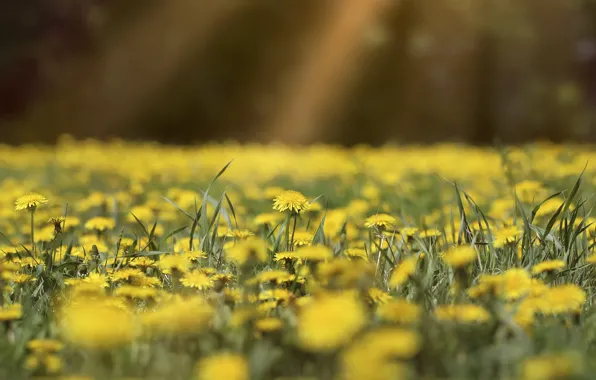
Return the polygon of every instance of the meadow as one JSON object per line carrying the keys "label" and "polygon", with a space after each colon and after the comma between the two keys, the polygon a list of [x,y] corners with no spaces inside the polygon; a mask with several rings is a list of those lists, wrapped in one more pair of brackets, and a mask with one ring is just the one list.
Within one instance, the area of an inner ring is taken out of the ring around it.
{"label": "meadow", "polygon": [[596,218],[590,215],[594,204],[596,153],[594,147],[538,143],[520,147],[479,148],[460,145],[358,147],[213,144],[196,147],[177,147],[146,143],[78,141],[66,138],[55,146],[0,146],[0,379],[138,379],[199,380],[322,379],[344,380],[383,379],[591,379],[595,370],[596,314],[593,303],[596,281]]}

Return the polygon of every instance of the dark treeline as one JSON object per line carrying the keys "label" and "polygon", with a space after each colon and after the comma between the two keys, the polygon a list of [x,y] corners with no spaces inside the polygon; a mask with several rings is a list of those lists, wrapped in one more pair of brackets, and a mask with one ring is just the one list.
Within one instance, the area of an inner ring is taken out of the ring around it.
{"label": "dark treeline", "polygon": [[[283,132],[265,128],[276,111],[292,71],[301,64],[301,52],[309,49],[308,41],[315,41],[329,13],[349,2],[304,0],[200,1],[192,8],[182,0],[113,2],[108,0],[0,1],[0,142],[54,141],[62,132],[81,137],[148,139],[177,143],[213,140],[287,140]],[[317,120],[317,125],[298,142],[383,143],[389,140],[424,142],[451,140],[488,144],[498,141],[516,143],[537,139],[586,142],[595,140],[596,60],[596,1],[536,0],[500,1],[404,0],[383,8],[363,34],[353,37],[355,46],[361,44],[358,69],[350,73],[349,84]],[[154,65],[155,71],[133,76]]]}

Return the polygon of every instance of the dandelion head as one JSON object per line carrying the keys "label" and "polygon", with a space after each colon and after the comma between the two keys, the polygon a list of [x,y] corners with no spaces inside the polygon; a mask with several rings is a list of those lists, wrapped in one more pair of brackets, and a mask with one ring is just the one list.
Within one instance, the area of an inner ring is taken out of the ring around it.
{"label": "dandelion head", "polygon": [[448,250],[443,254],[442,258],[445,263],[454,268],[461,268],[468,265],[476,259],[477,255],[475,249],[469,246],[456,246]]}
{"label": "dandelion head", "polygon": [[248,361],[242,356],[236,354],[224,353],[220,353],[200,360],[196,368],[196,380],[203,380],[224,379],[229,380],[249,380],[249,370]]}
{"label": "dandelion head", "polygon": [[303,348],[309,351],[318,352],[329,352],[337,349],[349,342],[352,338],[366,323],[366,316],[363,306],[352,293],[344,293],[334,294],[330,293],[319,296],[312,302],[306,305],[300,312],[298,316],[298,338]]}
{"label": "dandelion head", "polygon": [[397,223],[397,219],[392,216],[384,213],[381,213],[370,216],[365,220],[364,225],[367,228],[387,229],[395,227]]}
{"label": "dandelion head", "polygon": [[48,203],[48,200],[43,196],[35,192],[31,192],[23,195],[17,198],[15,202],[15,210],[17,211],[26,210],[33,211],[39,206]]}
{"label": "dandelion head", "polygon": [[310,208],[310,204],[306,197],[301,193],[297,191],[291,190],[286,190],[277,195],[273,200],[273,209],[277,211],[282,212],[289,211],[297,214]]}

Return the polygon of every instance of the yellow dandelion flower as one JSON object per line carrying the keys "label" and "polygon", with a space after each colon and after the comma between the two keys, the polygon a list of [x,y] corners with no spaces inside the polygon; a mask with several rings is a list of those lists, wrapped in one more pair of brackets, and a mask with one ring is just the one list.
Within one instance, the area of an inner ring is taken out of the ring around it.
{"label": "yellow dandelion flower", "polygon": [[266,318],[258,319],[255,323],[255,329],[261,332],[271,332],[278,331],[282,329],[284,325],[282,320],[278,318],[272,317],[268,317],[270,318]]}
{"label": "yellow dandelion flower", "polygon": [[384,304],[390,301],[393,298],[389,294],[376,287],[373,287],[368,290],[368,297],[370,302],[374,304]]}
{"label": "yellow dandelion flower", "polygon": [[203,299],[199,297],[186,298],[175,297],[171,300],[160,304],[157,309],[145,313],[141,315],[141,321],[146,335],[151,336],[183,334],[198,333],[204,330],[209,324],[213,315],[213,308]]}
{"label": "yellow dandelion flower", "polygon": [[419,351],[421,347],[421,340],[419,336],[416,332],[404,328],[390,327],[384,327],[368,332],[362,339],[371,350],[376,351],[375,354],[386,358],[392,358],[409,359],[415,356]]}
{"label": "yellow dandelion flower", "polygon": [[397,224],[397,219],[387,214],[381,213],[370,216],[365,220],[364,225],[366,228],[370,228],[387,229],[395,227]]}
{"label": "yellow dandelion flower", "polygon": [[280,284],[282,283],[289,282],[295,280],[296,276],[289,273],[285,271],[279,270],[272,270],[266,271],[261,272],[251,279],[247,281],[247,285],[255,284],[260,283],[267,283],[271,282]]}
{"label": "yellow dandelion flower", "polygon": [[505,227],[493,230],[492,233],[494,239],[493,244],[495,248],[501,248],[506,245],[515,243],[519,239],[523,232],[521,228],[517,226],[508,226],[510,227]]}
{"label": "yellow dandelion flower", "polygon": [[488,321],[490,318],[490,314],[483,307],[472,304],[458,304],[454,305],[440,305],[435,308],[434,313],[435,317],[439,320],[444,321],[466,323],[472,323],[477,322],[479,323]]}
{"label": "yellow dandelion flower", "polygon": [[294,234],[294,238],[293,242],[294,246],[298,247],[305,246],[312,244],[314,238],[313,234],[307,231],[296,231]]}
{"label": "yellow dandelion flower", "polygon": [[190,258],[184,255],[176,254],[170,254],[161,256],[157,266],[165,273],[172,273],[172,271],[186,272],[190,269],[191,263]]}
{"label": "yellow dandelion flower", "polygon": [[279,305],[278,301],[274,300],[270,300],[272,301],[268,301],[261,303],[257,306],[257,310],[261,313],[263,314],[267,314],[272,311],[276,309]]}
{"label": "yellow dandelion flower", "polygon": [[48,226],[44,227],[35,233],[35,242],[49,242],[53,240],[56,236],[56,231],[54,227],[52,226]]}
{"label": "yellow dandelion flower", "polygon": [[240,241],[233,246],[227,249],[227,259],[240,265],[244,265],[248,262],[266,262],[269,258],[267,243],[263,240],[259,238],[251,238]]}
{"label": "yellow dandelion flower", "polygon": [[134,257],[129,263],[129,265],[133,267],[144,267],[146,268],[155,266],[158,262],[155,260],[149,257]]}
{"label": "yellow dandelion flower", "polygon": [[247,230],[238,230],[234,229],[236,230],[229,230],[225,232],[225,236],[228,237],[235,238],[240,240],[250,238],[248,237],[254,236],[254,232]]}
{"label": "yellow dandelion flower", "polygon": [[443,253],[442,258],[445,263],[454,268],[461,268],[469,264],[474,261],[477,257],[476,251],[473,247],[469,246],[457,246],[449,249]]}
{"label": "yellow dandelion flower", "polygon": [[302,193],[292,190],[285,190],[273,199],[273,209],[277,211],[282,212],[289,211],[293,213],[299,213],[310,208],[310,204],[306,197]]}
{"label": "yellow dandelion flower", "polygon": [[340,354],[340,380],[353,380],[368,379],[372,380],[393,379],[407,378],[407,367],[394,359],[407,359],[412,357],[419,351],[421,344],[419,336],[414,332],[404,329],[384,327],[367,333]]}
{"label": "yellow dandelion flower", "polygon": [[128,344],[134,340],[136,332],[136,328],[132,315],[125,310],[114,306],[109,300],[88,299],[68,304],[62,311],[59,324],[61,328],[64,338],[74,345],[89,349],[98,349],[105,350]]}
{"label": "yellow dandelion flower", "polygon": [[333,253],[330,247],[319,245],[314,245],[312,246],[306,246],[302,247],[295,251],[295,257],[302,260],[309,261],[322,261],[330,259],[333,257]]}
{"label": "yellow dandelion flower", "polygon": [[399,234],[404,238],[408,238],[413,237],[419,234],[419,229],[416,227],[404,227],[399,230]]}
{"label": "yellow dandelion flower", "polygon": [[422,311],[420,306],[409,302],[404,299],[392,299],[387,302],[378,306],[377,315],[383,320],[389,322],[405,324],[413,323],[418,321]]}
{"label": "yellow dandelion flower", "polygon": [[146,287],[159,287],[162,285],[162,281],[159,278],[147,276],[145,275],[146,276],[141,276],[133,278],[133,284],[137,286]]}
{"label": "yellow dandelion flower", "polygon": [[585,291],[577,285],[573,284],[568,284],[566,285],[562,285],[551,288],[541,296],[545,302],[544,305],[546,309],[542,313],[549,314],[580,313],[586,301],[587,296]]}
{"label": "yellow dandelion flower", "polygon": [[306,305],[302,308],[298,316],[298,338],[303,348],[309,351],[320,352],[328,352],[339,348],[350,341],[355,334],[366,324],[366,317],[364,309],[361,303],[350,293],[344,293],[342,294],[327,294],[317,297],[313,302]]}
{"label": "yellow dandelion flower", "polygon": [[158,292],[155,288],[138,286],[130,285],[122,285],[114,290],[114,296],[124,297],[141,300],[148,300],[157,298]]}
{"label": "yellow dandelion flower", "polygon": [[217,379],[236,380],[249,380],[249,368],[247,360],[242,356],[234,354],[225,353],[221,353],[202,359],[198,364],[196,370],[196,380],[213,380]]}
{"label": "yellow dandelion flower", "polygon": [[48,200],[43,196],[37,193],[32,192],[21,196],[16,199],[15,204],[15,211],[27,210],[31,211],[35,210],[39,206],[48,203]]}
{"label": "yellow dandelion flower", "polygon": [[194,271],[185,274],[180,281],[185,287],[194,288],[202,290],[210,289],[214,284],[213,280],[201,271]]}
{"label": "yellow dandelion flower", "polygon": [[8,305],[0,307],[0,321],[8,321],[21,319],[23,315],[22,306],[21,304],[10,304],[12,305]]}
{"label": "yellow dandelion flower", "polygon": [[284,251],[286,252],[281,252],[275,253],[274,257],[274,261],[278,262],[281,261],[285,261],[296,260],[299,258],[296,253],[296,251]]}
{"label": "yellow dandelion flower", "polygon": [[283,217],[284,216],[277,213],[272,212],[270,213],[263,213],[258,215],[254,217],[254,222],[257,226],[268,225],[275,225],[279,223]]}
{"label": "yellow dandelion flower", "polygon": [[[536,212],[536,218],[548,217],[555,213],[558,208],[566,201],[560,197],[556,197],[545,201]],[[573,204],[569,206],[573,209]]]}
{"label": "yellow dandelion flower", "polygon": [[371,352],[371,348],[366,344],[356,344],[341,353],[340,359],[340,375],[337,379],[344,380],[359,380],[363,379],[372,380],[399,379],[403,379],[407,378],[408,373],[406,365],[398,361],[386,359],[374,353],[374,348]]}
{"label": "yellow dandelion flower", "polygon": [[424,230],[419,233],[419,236],[422,238],[433,238],[442,236],[442,232],[435,228],[434,229],[430,229]]}
{"label": "yellow dandelion flower", "polygon": [[506,271],[500,276],[498,277],[495,285],[497,293],[506,299],[511,300],[517,300],[529,294],[532,289],[533,284],[529,273],[523,269],[513,268]]}
{"label": "yellow dandelion flower", "polygon": [[541,356],[529,358],[522,363],[521,378],[523,380],[552,380],[569,378],[578,373],[578,370],[582,367],[576,362],[578,361],[564,355],[549,354]]}
{"label": "yellow dandelion flower", "polygon": [[537,264],[531,267],[531,273],[534,275],[539,274],[545,272],[552,272],[559,271],[565,268],[566,264],[564,260],[549,260]]}
{"label": "yellow dandelion flower", "polygon": [[6,279],[13,282],[17,284],[23,284],[28,282],[32,282],[36,280],[31,274],[21,273],[9,273],[9,274]]}
{"label": "yellow dandelion flower", "polygon": [[343,251],[344,255],[350,258],[359,258],[368,261],[369,259],[365,249],[363,248],[359,248],[353,247],[355,248],[347,248],[347,249]]}
{"label": "yellow dandelion flower", "polygon": [[199,250],[200,251],[184,251],[181,253],[194,261],[202,259],[207,257],[207,253],[203,251]]}
{"label": "yellow dandelion flower", "polygon": [[136,268],[126,268],[114,271],[110,273],[109,272],[109,277],[112,282],[125,281],[127,281],[136,277],[143,276],[144,274],[142,271]]}
{"label": "yellow dandelion flower", "polygon": [[27,348],[37,353],[48,353],[61,351],[65,345],[61,341],[53,339],[33,339],[27,342]]}
{"label": "yellow dandelion flower", "polygon": [[394,288],[402,285],[406,283],[410,277],[416,272],[418,257],[413,255],[405,258],[395,267],[389,280],[389,286]]}
{"label": "yellow dandelion flower", "polygon": [[63,367],[63,363],[62,358],[56,355],[52,354],[48,355],[46,355],[42,358],[43,364],[47,373],[50,374],[57,374],[61,372]]}
{"label": "yellow dandelion flower", "polygon": [[82,278],[82,282],[83,282],[90,285],[96,286],[99,288],[106,288],[109,286],[108,281],[108,276],[99,273],[93,272],[83,279]]}
{"label": "yellow dandelion flower", "polygon": [[85,229],[89,230],[102,231],[111,230],[115,228],[115,220],[111,218],[103,217],[94,217],[90,219],[85,223]]}

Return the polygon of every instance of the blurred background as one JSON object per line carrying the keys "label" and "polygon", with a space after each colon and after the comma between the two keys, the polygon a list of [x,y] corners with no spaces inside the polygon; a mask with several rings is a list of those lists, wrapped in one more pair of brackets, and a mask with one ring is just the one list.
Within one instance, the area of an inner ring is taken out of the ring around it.
{"label": "blurred background", "polygon": [[360,143],[462,141],[476,144],[519,143],[531,140],[594,142],[596,138],[596,0],[132,0],[0,0],[0,143],[52,142],[65,133],[81,138],[157,140],[168,143],[192,143],[216,140],[277,141],[298,144],[322,142],[352,145]]}

